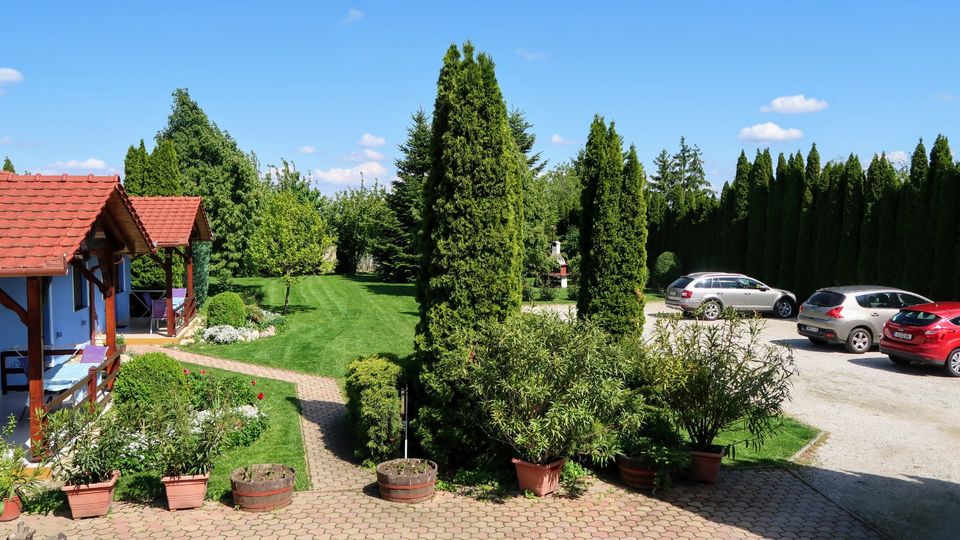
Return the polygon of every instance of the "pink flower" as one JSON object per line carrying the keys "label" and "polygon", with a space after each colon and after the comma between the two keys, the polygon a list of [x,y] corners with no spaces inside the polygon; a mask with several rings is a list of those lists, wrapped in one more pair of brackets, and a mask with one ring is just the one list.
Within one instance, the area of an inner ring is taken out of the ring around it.
{"label": "pink flower", "polygon": [[184,374],[190,375],[188,374],[190,373],[189,369],[184,369]]}
{"label": "pink flower", "polygon": [[257,399],[259,400],[263,400],[264,396],[264,394],[265,393],[261,392],[257,395]]}

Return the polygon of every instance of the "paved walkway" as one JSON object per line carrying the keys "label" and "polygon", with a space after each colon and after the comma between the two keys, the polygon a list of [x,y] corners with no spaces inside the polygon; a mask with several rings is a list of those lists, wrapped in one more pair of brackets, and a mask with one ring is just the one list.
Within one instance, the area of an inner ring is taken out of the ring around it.
{"label": "paved walkway", "polygon": [[246,514],[210,500],[199,510],[170,512],[161,508],[115,502],[108,517],[76,521],[63,516],[26,516],[27,523],[38,530],[37,538],[63,531],[69,538],[118,538],[149,539],[206,538],[348,539],[443,538],[501,539],[526,538],[874,538],[878,536],[851,515],[784,470],[725,471],[715,486],[681,484],[657,498],[633,492],[602,480],[593,481],[582,496],[527,499],[516,495],[498,504],[440,492],[432,501],[412,506],[389,503],[377,498],[373,475],[353,465],[345,436],[343,399],[336,380],[175,351],[166,351],[183,361],[296,383],[304,407],[301,422],[314,491],[296,493],[292,506],[267,514]]}

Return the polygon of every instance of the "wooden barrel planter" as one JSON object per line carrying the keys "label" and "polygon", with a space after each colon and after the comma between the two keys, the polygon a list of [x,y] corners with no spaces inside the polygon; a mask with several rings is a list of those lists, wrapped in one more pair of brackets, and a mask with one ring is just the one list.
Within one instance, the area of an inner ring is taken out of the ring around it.
{"label": "wooden barrel planter", "polygon": [[251,512],[266,512],[289,505],[292,501],[293,486],[295,481],[295,470],[289,466],[278,464],[255,464],[247,467],[238,468],[231,473],[231,484],[234,502],[241,510]]}
{"label": "wooden barrel planter", "polygon": [[647,462],[624,456],[617,456],[616,460],[619,470],[622,482],[628,486],[640,490],[653,490],[656,486],[657,472],[651,468]]}
{"label": "wooden barrel planter", "polygon": [[377,467],[377,483],[381,497],[387,501],[405,503],[418,503],[432,498],[435,493],[437,466],[435,462],[424,459],[397,459],[380,463]]}

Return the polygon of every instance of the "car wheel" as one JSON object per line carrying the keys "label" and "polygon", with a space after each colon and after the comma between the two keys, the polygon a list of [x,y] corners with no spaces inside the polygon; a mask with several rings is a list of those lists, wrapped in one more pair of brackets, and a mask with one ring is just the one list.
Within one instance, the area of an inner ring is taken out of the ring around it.
{"label": "car wheel", "polygon": [[774,306],[774,314],[779,318],[789,318],[793,315],[795,310],[793,302],[787,298],[779,299]]}
{"label": "car wheel", "polygon": [[845,345],[847,351],[857,354],[862,354],[869,350],[872,345],[872,335],[868,329],[860,327],[852,330],[848,336]]}
{"label": "car wheel", "polygon": [[951,352],[944,364],[944,368],[947,374],[952,377],[960,377],[960,348]]}
{"label": "car wheel", "polygon": [[722,309],[719,303],[715,301],[710,301],[705,303],[701,307],[701,312],[703,319],[709,321],[713,321],[719,318],[721,314]]}
{"label": "car wheel", "polygon": [[890,361],[897,365],[904,366],[908,365],[912,362],[909,359],[897,356],[890,355],[889,357]]}
{"label": "car wheel", "polygon": [[814,337],[808,337],[809,340],[812,344],[820,346],[827,345],[828,341],[822,338]]}

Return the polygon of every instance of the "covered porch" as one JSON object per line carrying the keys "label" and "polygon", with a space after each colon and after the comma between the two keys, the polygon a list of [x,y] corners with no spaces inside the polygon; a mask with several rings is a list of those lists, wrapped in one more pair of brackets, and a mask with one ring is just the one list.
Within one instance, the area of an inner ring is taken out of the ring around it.
{"label": "covered porch", "polygon": [[[200,197],[166,196],[131,197],[132,202],[147,231],[157,247],[157,253],[143,254],[154,259],[164,271],[165,285],[164,290],[132,290],[131,308],[143,307],[141,316],[131,318],[123,334],[128,343],[145,344],[156,344],[174,341],[185,334],[196,314],[197,306],[194,283],[193,245],[197,242],[212,241],[213,235]],[[181,259],[184,265],[183,287],[174,288],[174,257]]]}
{"label": "covered porch", "polygon": [[[0,334],[4,343],[0,357],[3,385],[0,413],[22,420],[14,437],[35,446],[39,440],[43,415],[58,408],[106,401],[121,360],[116,338],[118,269],[124,256],[155,253],[153,244],[117,176],[19,175],[0,173],[0,306],[6,307],[0,321]],[[102,296],[103,322],[102,344],[97,344],[95,305],[88,284]]]}

